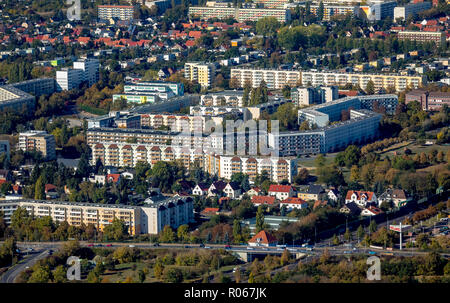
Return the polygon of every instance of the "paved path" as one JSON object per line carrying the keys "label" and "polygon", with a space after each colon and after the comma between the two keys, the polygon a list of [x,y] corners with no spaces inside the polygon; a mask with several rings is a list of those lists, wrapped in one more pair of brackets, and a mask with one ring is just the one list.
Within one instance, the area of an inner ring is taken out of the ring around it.
{"label": "paved path", "polygon": [[49,250],[45,250],[43,251],[39,251],[33,255],[25,259],[23,263],[17,264],[4,273],[1,278],[0,283],[14,283],[14,282],[18,275],[28,267],[32,267],[37,261],[44,258],[48,256]]}

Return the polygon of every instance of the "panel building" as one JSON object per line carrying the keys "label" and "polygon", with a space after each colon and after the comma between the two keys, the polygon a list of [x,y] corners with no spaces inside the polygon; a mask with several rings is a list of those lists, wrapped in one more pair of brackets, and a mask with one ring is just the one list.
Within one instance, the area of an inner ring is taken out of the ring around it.
{"label": "panel building", "polygon": [[293,87],[298,85],[301,78],[301,71],[289,70],[263,69],[247,68],[242,67],[240,68],[232,68],[230,77],[236,79],[240,86],[240,87],[244,87],[246,82],[251,83],[249,84],[254,88],[258,87],[263,79],[269,89],[283,89],[287,85]]}
{"label": "panel building", "polygon": [[27,132],[19,133],[19,138],[18,147],[23,151],[38,151],[42,153],[43,157],[47,160],[51,160],[56,159],[56,153],[55,149],[56,145],[54,137],[52,134],[49,134],[45,131],[29,131]]}
{"label": "panel building", "polygon": [[438,46],[442,45],[440,44],[445,44],[446,40],[446,33],[444,32],[439,32],[419,31],[402,31],[398,32],[398,39],[401,40],[407,40],[416,41],[420,43],[431,42],[433,42]]}
{"label": "panel building", "polygon": [[118,204],[111,205],[105,204],[83,203],[56,201],[26,200],[8,200],[0,201],[0,211],[3,211],[6,224],[11,224],[11,217],[15,210],[19,207],[25,208],[29,214],[39,218],[42,217],[50,216],[54,222],[66,222],[71,225],[78,226],[92,224],[101,232],[107,226],[111,224],[114,218],[122,220],[128,228],[128,233],[133,236],[140,234],[157,234],[163,230],[164,226],[168,225],[175,228],[183,224],[194,223],[192,199],[188,197],[180,197],[176,196],[156,203],[150,203],[143,206],[133,206]]}
{"label": "panel building", "polygon": [[86,58],[73,62],[73,68],[64,68],[61,70],[56,72],[56,89],[59,91],[66,90],[70,90],[79,87],[82,82],[86,82],[90,87],[94,84],[99,81],[99,59]]}
{"label": "panel building", "polygon": [[4,111],[7,110],[19,112],[21,111],[28,112],[32,112],[35,108],[36,104],[35,97],[17,88],[12,85],[5,85],[0,87],[0,111]]}
{"label": "panel building", "polygon": [[394,8],[394,20],[401,19],[406,20],[409,16],[418,14],[419,12],[430,9],[431,7],[431,2],[412,2],[403,6],[398,6]]}
{"label": "panel building", "polygon": [[132,20],[135,9],[135,7],[130,5],[98,5],[98,18],[101,20],[108,20],[112,18],[115,18],[121,20]]}
{"label": "panel building", "polygon": [[184,69],[184,75],[187,80],[192,81],[197,81],[202,87],[207,88],[211,87],[215,77],[215,64],[211,63],[197,62],[186,62]]}

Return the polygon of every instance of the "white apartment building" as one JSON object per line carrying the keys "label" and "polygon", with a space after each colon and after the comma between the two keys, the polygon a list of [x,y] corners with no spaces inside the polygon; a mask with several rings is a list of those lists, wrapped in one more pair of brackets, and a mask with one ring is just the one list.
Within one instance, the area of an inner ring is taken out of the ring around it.
{"label": "white apartment building", "polygon": [[100,64],[98,59],[88,58],[84,58],[86,59],[79,60],[73,63],[73,68],[78,70],[82,70],[83,72],[83,81],[89,82],[88,83],[88,85],[91,86],[97,82],[99,81],[99,68]]}
{"label": "white apartment building", "polygon": [[231,68],[231,79],[235,78],[241,86],[239,87],[244,87],[246,82],[250,83],[253,88],[259,87],[260,84],[263,79],[269,89],[281,89],[288,85],[291,87],[298,86],[299,82],[301,79],[301,71],[287,70],[263,69],[239,68]]}
{"label": "white apartment building", "polygon": [[184,75],[187,80],[192,81],[197,81],[202,87],[207,88],[211,87],[215,77],[215,64],[211,63],[197,62],[186,62],[184,69]]}
{"label": "white apartment building", "polygon": [[148,203],[144,206],[133,206],[118,204],[113,205],[105,204],[83,203],[56,201],[24,200],[6,200],[0,201],[0,211],[3,211],[6,224],[11,224],[11,217],[16,209],[19,207],[25,208],[29,214],[39,218],[40,217],[50,216],[54,222],[61,222],[66,221],[71,225],[78,226],[92,224],[101,231],[112,222],[114,218],[122,220],[127,227],[129,235],[146,234],[157,234],[163,230],[164,226],[168,225],[175,228],[183,224],[194,223],[192,198],[175,196],[156,203]]}
{"label": "white apartment building", "polygon": [[64,68],[61,70],[56,72],[56,76],[57,90],[59,91],[66,90],[70,90],[78,87],[83,81],[87,82],[89,86],[91,86],[99,81],[99,59],[89,59],[80,60],[73,63],[73,68]]}
{"label": "white apartment building", "polygon": [[134,6],[128,5],[98,5],[98,18],[101,20],[108,20],[112,18],[116,18],[120,20],[132,20],[133,18],[134,10],[135,10]]}

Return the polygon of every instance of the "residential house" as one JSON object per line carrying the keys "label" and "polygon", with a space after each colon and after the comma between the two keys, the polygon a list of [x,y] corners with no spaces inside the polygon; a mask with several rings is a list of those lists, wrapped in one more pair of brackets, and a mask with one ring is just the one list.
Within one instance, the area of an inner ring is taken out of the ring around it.
{"label": "residential house", "polygon": [[342,213],[344,213],[350,215],[354,215],[356,216],[360,214],[361,212],[361,210],[355,202],[348,202],[350,203],[346,203],[339,211]]}
{"label": "residential house", "polygon": [[225,187],[223,191],[227,197],[229,197],[233,199],[238,199],[241,194],[241,190],[240,185],[236,182],[229,182]]}
{"label": "residential house", "polygon": [[275,201],[275,197],[273,196],[264,196],[254,195],[256,196],[252,196],[251,201],[255,206],[264,205],[274,205]]}
{"label": "residential house", "polygon": [[121,178],[121,174],[107,174],[106,179],[107,182],[110,183],[117,183],[119,182]]}
{"label": "residential house", "polygon": [[258,187],[252,187],[251,189],[246,192],[246,193],[250,198],[254,196],[257,196],[261,194],[261,189]]}
{"label": "residential house", "polygon": [[205,183],[200,183],[196,185],[192,191],[192,194],[197,196],[201,196],[206,195],[208,194],[209,186]]}
{"label": "residential house", "polygon": [[209,188],[208,191],[208,197],[222,195],[223,192],[227,184],[227,183],[221,180],[215,182],[213,182]]}
{"label": "residential house", "polygon": [[284,206],[289,210],[295,209],[299,209],[306,208],[308,205],[306,201],[300,198],[296,197],[290,197],[280,202],[280,208]]}
{"label": "residential house", "polygon": [[332,201],[337,202],[341,195],[340,194],[338,190],[336,189],[330,189],[327,194],[328,199]]}
{"label": "residential house", "polygon": [[361,216],[374,216],[382,213],[384,212],[380,209],[374,206],[370,205],[361,212]]}
{"label": "residential house", "polygon": [[366,207],[368,203],[377,203],[377,198],[374,192],[366,191],[357,191],[349,190],[347,193],[345,203],[355,202],[358,206],[362,207]]}
{"label": "residential house", "polygon": [[249,246],[263,246],[267,247],[272,246],[276,246],[278,242],[276,238],[270,234],[263,230],[262,230],[254,236],[248,241]]}
{"label": "residential house", "polygon": [[184,194],[191,195],[193,192],[194,186],[195,188],[195,184],[194,182],[185,180],[180,180],[182,181],[178,181],[178,185],[179,184],[181,188],[178,192],[180,194]]}
{"label": "residential house", "polygon": [[270,185],[268,192],[268,193],[270,196],[274,196],[279,200],[284,200],[290,197],[294,197],[295,193],[295,192],[292,186],[288,185]]}
{"label": "residential house", "polygon": [[319,185],[309,185],[306,189],[300,190],[297,195],[297,197],[307,201],[311,200],[315,200],[313,201],[320,199],[320,195],[324,192],[324,189]]}
{"label": "residential house", "polygon": [[46,199],[54,199],[59,198],[59,195],[57,191],[57,187],[55,185],[51,184],[47,184],[46,183],[45,188]]}
{"label": "residential house", "polygon": [[398,207],[405,205],[408,199],[408,197],[405,191],[400,189],[393,189],[389,188],[383,194],[382,193],[378,199],[379,205],[384,202],[393,202],[397,208]]}

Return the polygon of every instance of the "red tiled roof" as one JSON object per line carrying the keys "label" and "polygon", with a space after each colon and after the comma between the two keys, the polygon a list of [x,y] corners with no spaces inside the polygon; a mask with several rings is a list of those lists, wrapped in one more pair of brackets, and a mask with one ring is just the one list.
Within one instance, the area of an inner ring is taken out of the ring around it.
{"label": "red tiled roof", "polygon": [[52,190],[56,190],[57,188],[55,185],[51,184],[46,184],[45,187],[45,191],[46,193]]}
{"label": "red tiled roof", "polygon": [[294,197],[290,197],[280,202],[280,204],[302,204],[306,203],[306,201],[300,198]]}
{"label": "red tiled roof", "polygon": [[275,203],[275,197],[273,196],[252,196],[251,202],[255,204],[267,204],[271,205]]}
{"label": "red tiled roof", "polygon": [[107,174],[107,178],[108,182],[110,180],[115,183],[118,182],[121,175],[119,174]]}
{"label": "red tiled roof", "polygon": [[269,192],[290,192],[290,191],[292,188],[292,186],[288,185],[270,185],[269,190]]}
{"label": "red tiled roof", "polygon": [[350,190],[347,192],[346,199],[346,200],[350,200],[354,192],[357,196],[357,200],[360,200],[363,194],[365,194],[366,195],[368,200],[371,200],[374,193],[375,192],[365,191],[356,191]]}
{"label": "red tiled roof", "polygon": [[[277,242],[277,239],[275,237],[268,233],[263,230],[262,230],[254,236],[247,242],[251,243],[255,243],[268,244],[272,243]],[[259,242],[258,240],[259,238]]]}
{"label": "red tiled roof", "polygon": [[219,208],[206,208],[200,213],[204,214],[208,214],[215,213],[219,211]]}

